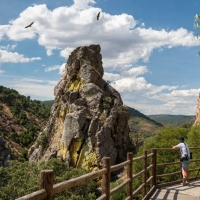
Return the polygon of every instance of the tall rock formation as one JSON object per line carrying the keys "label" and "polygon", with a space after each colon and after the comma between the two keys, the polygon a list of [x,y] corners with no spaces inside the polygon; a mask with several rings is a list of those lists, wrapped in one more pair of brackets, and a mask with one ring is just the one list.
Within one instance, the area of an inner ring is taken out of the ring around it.
{"label": "tall rock formation", "polygon": [[198,123],[200,123],[200,92],[197,100],[198,100],[198,103],[196,113],[196,118],[194,124],[195,125]]}
{"label": "tall rock formation", "polygon": [[68,163],[69,166],[86,168],[91,171],[101,167],[103,157],[107,156],[111,158],[111,165],[121,162],[126,158],[126,153],[129,142],[129,129],[128,125],[129,115],[129,111],[128,107],[124,106],[119,93],[110,85],[106,81],[102,79],[104,72],[102,65],[102,58],[99,45],[90,45],[76,48],[69,57],[60,81],[54,89],[55,100],[51,110],[51,115],[47,127],[41,132],[33,146],[29,150],[29,160],[32,161],[37,162],[41,160],[47,160],[53,157],[59,158]]}

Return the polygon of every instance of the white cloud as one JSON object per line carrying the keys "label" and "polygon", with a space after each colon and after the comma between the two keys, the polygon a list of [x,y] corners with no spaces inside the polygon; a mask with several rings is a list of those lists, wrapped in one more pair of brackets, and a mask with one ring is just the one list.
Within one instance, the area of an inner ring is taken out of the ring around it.
{"label": "white cloud", "polygon": [[104,72],[103,80],[104,78],[104,80],[113,81],[120,79],[120,76],[121,75],[112,73]]}
{"label": "white cloud", "polygon": [[194,97],[199,93],[200,89],[191,89],[187,90],[174,90],[169,93],[156,94],[156,95],[151,96],[151,99],[162,100],[164,102],[173,101],[173,102],[177,101],[182,102],[184,101],[187,102],[193,99],[192,97]]}
{"label": "white cloud", "polygon": [[130,77],[128,76],[135,77],[136,77],[145,73],[149,71],[148,70],[146,66],[139,66],[137,67],[133,67],[128,70],[124,71],[122,71],[122,75],[125,76]]}
{"label": "white cloud", "polygon": [[176,88],[176,86],[169,86],[165,85],[159,86],[155,86],[147,82],[144,77],[125,77],[113,82],[111,85],[118,91],[121,92],[130,92],[128,93],[135,92],[143,92],[149,94],[154,94],[162,91],[163,90],[171,90]]}
{"label": "white cloud", "polygon": [[3,38],[4,40],[4,36],[5,37],[7,32],[9,29],[10,25],[0,25],[0,42]]}
{"label": "white cloud", "polygon": [[125,104],[138,110],[146,115],[157,114],[165,114],[178,115],[176,114],[185,115],[196,115],[197,101],[196,102],[193,98],[193,101],[189,102],[190,104],[184,102],[182,103],[174,103],[170,102],[166,103],[163,104],[162,102],[158,103],[156,103],[152,101],[149,100],[148,102],[140,102],[126,101],[125,99],[124,104]]}
{"label": "white cloud", "polygon": [[4,71],[0,69],[0,74],[4,73],[6,71]]}
{"label": "white cloud", "polygon": [[[91,6],[95,4],[95,0],[74,0],[74,4],[68,7],[66,6],[56,8],[52,10],[48,9],[46,5],[36,5],[29,7],[22,12],[18,18],[11,21],[9,25],[4,25],[0,26],[0,30],[2,30],[0,37],[7,36],[10,40],[19,41],[17,40],[32,39],[38,36],[38,43],[46,48],[48,56],[52,55],[52,51],[56,49],[60,50],[60,56],[67,58],[71,50],[79,46],[93,44],[100,44],[102,49],[104,68],[109,69],[120,69],[127,65],[135,63],[141,59],[147,62],[151,54],[154,49],[161,49],[165,47],[172,48],[170,47],[183,46],[189,47],[199,45],[193,33],[181,28],[169,31],[163,29],[161,30],[157,30],[150,28],[145,28],[143,21],[137,25],[141,27],[136,27],[137,22],[133,16],[127,14],[111,15],[102,11],[100,20],[96,21],[96,15],[102,9]],[[31,28],[26,29],[23,27],[33,21],[35,21]]]}
{"label": "white cloud", "polygon": [[117,73],[109,73],[105,72],[104,77],[105,80],[113,81],[111,84],[116,90],[122,93],[142,92],[146,93],[146,95],[149,95],[158,93],[164,90],[172,90],[177,88],[177,86],[171,86],[163,85],[159,86],[151,85],[153,84],[147,82],[145,78],[140,76],[148,72],[148,70],[146,66],[144,66],[132,67],[128,66],[128,69],[124,69]]}
{"label": "white cloud", "polygon": [[53,65],[55,66],[47,67],[45,70],[45,72],[48,72],[60,69],[60,66],[58,65]]}
{"label": "white cloud", "polygon": [[46,54],[47,52],[48,57],[49,56],[53,55],[52,49],[47,49]]}
{"label": "white cloud", "polygon": [[18,44],[16,44],[12,45],[0,46],[1,51],[2,50],[6,50],[9,51],[10,50],[14,50],[17,45]]}
{"label": "white cloud", "polygon": [[66,58],[67,59],[71,53],[74,49],[75,48],[66,47],[68,48],[66,48],[63,50],[61,50],[60,55],[62,57]]}
{"label": "white cloud", "polygon": [[168,93],[162,93],[150,95],[146,98],[144,94],[137,96],[137,98],[134,94],[134,100],[131,99],[132,93],[127,94],[124,94],[124,103],[129,106],[139,110],[140,111],[147,115],[150,114],[171,114],[178,115],[176,114],[189,115],[196,115],[196,111],[198,102],[197,99],[200,89],[199,87],[199,89],[181,90],[173,90],[172,92]]}
{"label": "white cloud", "polygon": [[95,4],[96,2],[93,0],[73,0],[74,4],[73,6],[74,8],[82,10],[82,9],[86,9]]}
{"label": "white cloud", "polygon": [[17,82],[19,83],[15,83],[11,88],[17,89],[16,90],[20,93],[27,96],[29,95],[30,96],[36,96],[40,99],[43,99],[44,97],[48,99],[54,99],[53,92],[51,91],[53,91],[55,86],[51,85],[42,85],[36,84],[38,85],[31,83],[26,83],[26,85],[25,86],[23,82]]}
{"label": "white cloud", "polygon": [[37,60],[41,60],[41,58],[39,57],[34,57],[30,58],[24,57],[25,56],[16,52],[11,52],[4,50],[0,49],[0,63],[6,63],[10,62],[13,63],[26,63],[31,62]]}
{"label": "white cloud", "polygon": [[39,79],[29,78],[25,78],[14,76],[10,76],[10,80],[4,83],[5,85],[6,83],[6,87],[12,88],[16,90],[21,94],[28,96],[34,97],[39,100],[49,100],[54,99],[54,94],[53,96],[54,89],[57,83],[58,83],[57,79],[56,81],[51,80]]}
{"label": "white cloud", "polygon": [[60,66],[59,73],[59,74],[63,75],[61,74],[63,73],[65,69],[65,65],[67,64],[64,63]]}
{"label": "white cloud", "polygon": [[48,66],[45,70],[45,72],[55,71],[53,70],[59,70],[59,74],[62,74],[65,68],[65,64],[64,63],[61,65],[56,65],[49,67]]}

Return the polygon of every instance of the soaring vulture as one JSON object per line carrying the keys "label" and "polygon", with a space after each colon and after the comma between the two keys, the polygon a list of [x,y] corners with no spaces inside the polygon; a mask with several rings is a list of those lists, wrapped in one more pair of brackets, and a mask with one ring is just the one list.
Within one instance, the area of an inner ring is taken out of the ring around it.
{"label": "soaring vulture", "polygon": [[31,23],[24,28],[28,28],[32,26],[34,22]]}
{"label": "soaring vulture", "polygon": [[100,11],[97,15],[97,20],[99,20],[100,15]]}

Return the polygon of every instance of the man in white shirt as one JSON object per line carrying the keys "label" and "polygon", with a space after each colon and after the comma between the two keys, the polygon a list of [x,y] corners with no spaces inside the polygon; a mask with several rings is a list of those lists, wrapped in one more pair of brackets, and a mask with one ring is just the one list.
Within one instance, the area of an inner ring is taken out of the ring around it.
{"label": "man in white shirt", "polygon": [[180,150],[180,158],[182,169],[183,182],[183,186],[188,185],[189,187],[189,184],[190,186],[189,181],[188,166],[190,161],[190,150],[187,143],[184,142],[184,138],[185,137],[181,136],[179,138],[180,143],[178,145],[171,147],[174,149]]}

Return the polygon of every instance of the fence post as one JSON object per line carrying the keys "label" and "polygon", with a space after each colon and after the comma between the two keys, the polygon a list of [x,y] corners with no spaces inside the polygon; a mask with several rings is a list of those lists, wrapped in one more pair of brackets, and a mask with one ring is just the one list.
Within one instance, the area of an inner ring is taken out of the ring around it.
{"label": "fence post", "polygon": [[153,156],[152,157],[152,166],[153,164],[152,169],[152,175],[153,177],[151,183],[151,188],[156,185],[156,164],[157,150],[156,149],[152,149]]}
{"label": "fence post", "polygon": [[45,189],[47,193],[47,197],[43,200],[53,200],[53,196],[52,194],[53,190],[54,178],[54,171],[52,170],[42,170],[40,173],[40,189]]}
{"label": "fence post", "polygon": [[102,190],[103,194],[107,195],[106,196],[106,200],[110,200],[110,172],[111,174],[110,169],[110,158],[108,157],[104,157],[103,160],[103,168],[106,168],[106,172],[102,177]]}
{"label": "fence post", "polygon": [[127,186],[127,194],[130,198],[132,200],[133,198],[133,194],[132,196],[133,190],[133,186],[132,184],[133,180],[132,176],[133,178],[133,154],[134,153],[131,152],[127,153],[127,162],[129,159],[130,163],[127,168],[127,178],[131,180],[130,181]]}
{"label": "fence post", "polygon": [[146,193],[146,188],[147,174],[147,150],[144,150],[143,153],[144,158],[143,161],[143,169],[144,171],[142,177],[142,183],[144,183],[144,185],[142,189],[142,193],[143,199],[145,197]]}

